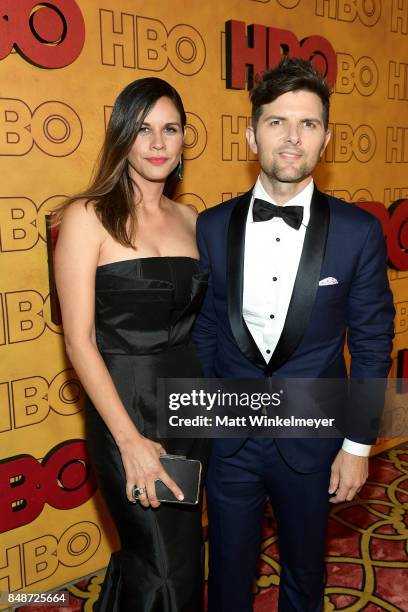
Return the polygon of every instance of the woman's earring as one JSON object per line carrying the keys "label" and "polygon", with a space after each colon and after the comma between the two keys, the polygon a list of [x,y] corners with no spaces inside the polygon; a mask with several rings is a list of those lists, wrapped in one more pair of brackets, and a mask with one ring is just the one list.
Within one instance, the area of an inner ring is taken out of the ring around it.
{"label": "woman's earring", "polygon": [[183,179],[184,171],[183,157],[181,155],[179,162],[177,172],[177,178],[178,180],[182,180]]}

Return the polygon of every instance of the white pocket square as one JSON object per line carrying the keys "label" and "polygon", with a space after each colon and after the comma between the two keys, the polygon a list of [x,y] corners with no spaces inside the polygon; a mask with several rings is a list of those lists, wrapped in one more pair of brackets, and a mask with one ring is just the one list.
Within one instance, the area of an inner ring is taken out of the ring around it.
{"label": "white pocket square", "polygon": [[328,277],[319,281],[319,286],[325,286],[334,285],[338,284],[338,280],[336,278],[332,277]]}

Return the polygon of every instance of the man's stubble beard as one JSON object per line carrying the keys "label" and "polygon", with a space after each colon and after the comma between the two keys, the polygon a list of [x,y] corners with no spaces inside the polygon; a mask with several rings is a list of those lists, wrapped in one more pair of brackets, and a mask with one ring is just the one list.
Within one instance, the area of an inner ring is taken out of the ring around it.
{"label": "man's stubble beard", "polygon": [[287,170],[284,168],[280,168],[277,164],[272,165],[269,169],[261,168],[270,181],[277,181],[283,183],[298,183],[310,176],[313,171],[315,166],[305,163],[295,170]]}
{"label": "man's stubble beard", "polygon": [[272,160],[268,168],[261,167],[262,171],[270,181],[277,181],[283,183],[297,183],[301,182],[310,176],[311,176],[317,165],[320,159],[320,154],[314,159],[309,161],[305,160],[297,169],[287,169],[284,167],[277,161]]}

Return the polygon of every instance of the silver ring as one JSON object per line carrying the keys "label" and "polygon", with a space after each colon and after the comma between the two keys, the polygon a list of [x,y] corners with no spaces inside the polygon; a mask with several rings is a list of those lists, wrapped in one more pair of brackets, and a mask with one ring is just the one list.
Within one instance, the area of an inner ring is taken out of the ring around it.
{"label": "silver ring", "polygon": [[135,500],[139,499],[139,497],[145,493],[145,489],[142,487],[140,487],[134,486],[132,490],[132,495]]}

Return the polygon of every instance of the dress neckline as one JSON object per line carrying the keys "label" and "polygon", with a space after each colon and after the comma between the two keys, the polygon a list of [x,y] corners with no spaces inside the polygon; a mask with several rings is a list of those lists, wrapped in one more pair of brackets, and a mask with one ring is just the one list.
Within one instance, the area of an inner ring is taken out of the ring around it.
{"label": "dress neckline", "polygon": [[186,256],[150,256],[146,257],[142,257],[132,258],[124,260],[120,260],[99,265],[96,268],[97,270],[100,269],[115,265],[145,260],[166,259],[185,259],[194,261],[198,263],[199,259],[194,257]]}

